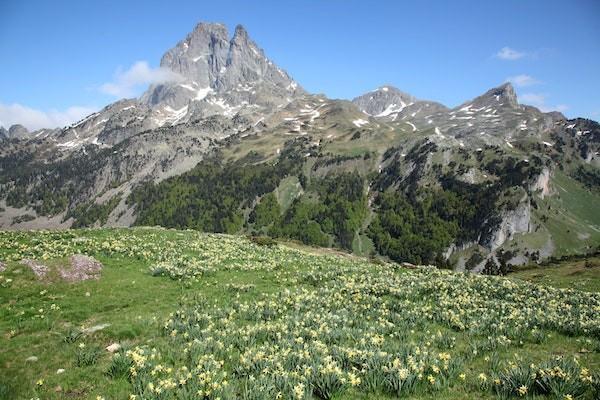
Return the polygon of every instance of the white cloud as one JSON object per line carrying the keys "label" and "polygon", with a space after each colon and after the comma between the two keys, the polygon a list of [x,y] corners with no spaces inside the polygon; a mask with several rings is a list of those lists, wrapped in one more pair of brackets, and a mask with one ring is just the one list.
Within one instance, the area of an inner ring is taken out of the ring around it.
{"label": "white cloud", "polygon": [[523,74],[514,76],[506,78],[506,81],[511,83],[518,87],[523,87],[535,85],[541,83],[541,82],[534,78],[529,75]]}
{"label": "white cloud", "polygon": [[509,47],[504,47],[498,51],[495,55],[498,58],[504,60],[516,60],[522,58],[526,56],[525,52],[518,51]]}
{"label": "white cloud", "polygon": [[545,94],[537,93],[525,93],[518,96],[521,103],[528,104],[538,108],[543,112],[558,111],[563,112],[569,109],[569,106],[564,104],[550,105],[547,104],[547,97]]}
{"label": "white cloud", "polygon": [[112,82],[103,83],[100,87],[100,91],[119,98],[135,96],[141,88],[153,83],[158,84],[173,81],[178,81],[182,79],[180,75],[166,68],[161,67],[155,68],[151,68],[146,61],[136,61],[128,70],[123,71],[121,67],[117,69]]}
{"label": "white cloud", "polygon": [[8,129],[12,124],[19,124],[24,125],[29,131],[45,128],[50,128],[63,127],[71,124],[96,111],[96,109],[91,107],[77,106],[70,107],[61,111],[52,109],[48,111],[37,110],[17,103],[7,105],[0,103],[0,125]]}
{"label": "white cloud", "polygon": [[528,103],[532,105],[544,104],[546,100],[546,96],[542,94],[536,93],[525,93],[519,96],[520,100]]}

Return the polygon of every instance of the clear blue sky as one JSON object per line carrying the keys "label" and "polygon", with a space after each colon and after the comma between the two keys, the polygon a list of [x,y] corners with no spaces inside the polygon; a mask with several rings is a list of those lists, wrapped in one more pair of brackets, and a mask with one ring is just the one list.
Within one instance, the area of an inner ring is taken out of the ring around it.
{"label": "clear blue sky", "polygon": [[[99,108],[115,100],[114,96],[101,92],[101,85],[114,80],[117,69],[127,70],[137,61],[147,61],[150,67],[157,67],[162,54],[184,37],[200,21],[223,22],[233,31],[236,24],[243,24],[268,57],[287,71],[310,92],[323,93],[334,98],[352,98],[387,82],[420,98],[439,101],[453,107],[514,76],[520,100],[549,109],[559,108],[569,117],[581,116],[600,120],[600,1],[507,0],[499,1],[360,1],[356,0],[266,1],[78,1],[0,1],[0,122],[9,120],[6,114],[18,107],[60,120],[89,109]],[[143,89],[143,85],[135,88],[137,94]],[[84,107],[78,111],[69,107]]]}

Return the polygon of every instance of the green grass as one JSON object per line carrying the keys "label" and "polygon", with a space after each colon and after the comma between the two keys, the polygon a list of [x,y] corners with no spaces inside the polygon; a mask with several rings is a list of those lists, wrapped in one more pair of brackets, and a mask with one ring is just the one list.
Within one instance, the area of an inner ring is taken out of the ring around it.
{"label": "green grass", "polygon": [[512,278],[524,280],[534,283],[560,288],[581,290],[591,292],[600,293],[600,257],[591,257],[585,260],[570,261],[562,262],[546,266],[525,267],[509,275]]}
{"label": "green grass", "polygon": [[586,252],[600,241],[600,214],[598,210],[598,196],[583,187],[577,182],[558,170],[553,177],[550,187],[556,192],[539,201],[539,209],[537,213],[545,215],[548,219],[544,224],[550,233],[556,250],[554,254],[558,256],[578,252]]}
{"label": "green grass", "polygon": [[298,178],[296,176],[292,176],[283,179],[277,188],[275,192],[279,203],[283,212],[285,212],[290,206],[294,200],[296,198],[300,195],[302,191],[302,187],[300,186]]}
{"label": "green grass", "polygon": [[[194,377],[208,375],[215,385],[205,398],[273,398],[260,391],[273,385],[286,398],[293,398],[293,388],[306,383],[304,398],[314,398],[318,381],[337,399],[395,398],[384,381],[400,370],[391,363],[395,359],[405,366],[407,353],[423,368],[422,376],[402,395],[417,399],[498,399],[492,388],[482,388],[477,376],[482,372],[491,377],[507,364],[525,365],[576,359],[593,373],[600,369],[600,315],[599,275],[597,269],[584,270],[579,264],[547,269],[547,280],[536,277],[541,271],[519,271],[508,279],[483,277],[424,269],[404,269],[392,264],[371,264],[362,258],[323,249],[257,246],[244,238],[185,231],[140,228],[18,233],[0,232],[0,260],[7,261],[8,269],[0,274],[0,399],[126,398],[133,393],[140,399],[202,398],[196,391],[207,388]],[[75,253],[91,254],[105,265],[100,280],[71,283],[61,282],[56,271]],[[113,356],[103,349],[114,342],[126,348],[121,355],[128,363],[157,349],[155,358],[135,367],[136,377],[112,377],[107,374]],[[24,258],[38,259],[53,270],[48,279],[40,281],[18,261]],[[159,394],[148,389],[181,379],[185,370],[193,376]],[[94,333],[77,336],[76,331],[102,324],[110,324]],[[95,348],[101,349],[97,360],[79,361]],[[310,376],[295,375],[294,370],[310,366],[314,369]],[[362,381],[354,387],[346,381],[352,372]],[[150,267],[160,265],[162,276],[152,276]],[[593,399],[592,388],[587,386],[583,399]],[[441,353],[450,357],[446,371]],[[375,380],[372,389],[367,384],[371,375]],[[436,379],[433,385],[427,381],[429,374]],[[543,287],[522,280],[540,281]],[[32,356],[38,357],[36,362],[25,361]],[[245,382],[249,374],[258,379]]]}

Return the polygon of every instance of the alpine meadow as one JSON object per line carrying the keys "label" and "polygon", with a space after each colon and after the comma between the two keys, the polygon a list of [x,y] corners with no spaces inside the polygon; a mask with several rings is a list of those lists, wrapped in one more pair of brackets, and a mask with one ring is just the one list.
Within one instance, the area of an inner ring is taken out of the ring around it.
{"label": "alpine meadow", "polygon": [[[501,32],[490,33],[490,42],[522,39],[533,51],[504,47],[477,65],[478,71],[495,68],[510,77],[475,97],[449,105],[416,97],[386,83],[351,100],[315,93],[278,66],[239,24],[231,35],[226,23],[200,22],[164,53],[157,68],[139,60],[128,70],[119,69],[111,83],[93,84],[109,55],[123,57],[118,45],[96,52],[98,68],[83,68],[92,47],[80,48],[77,61],[49,56],[46,61],[77,71],[74,81],[89,74],[88,97],[98,90],[117,99],[104,107],[41,111],[0,101],[0,400],[79,399],[106,400],[217,400],[514,399],[599,400],[600,396],[600,123],[590,118],[573,117],[567,106],[548,106],[548,92],[558,88],[549,77],[563,55],[560,40],[546,48],[519,17]],[[201,17],[250,19],[278,54],[288,54],[286,64],[309,75],[332,63],[352,45],[365,46],[361,36],[387,28],[372,21],[387,8],[403,8],[411,30],[418,21],[408,18],[422,5],[382,3],[363,24],[326,44],[339,47],[330,60],[300,56],[281,41],[295,31],[278,32],[270,18],[297,10],[300,19],[307,4],[256,3],[257,11],[242,2],[218,10],[185,4]],[[128,32],[140,39],[150,26],[132,18],[128,26],[106,24],[106,35],[93,33],[107,11],[96,3],[70,4],[59,0],[56,9],[89,15],[89,32],[82,20],[70,19],[48,35],[66,34],[75,41],[115,40],[109,31]],[[165,18],[151,29],[158,36],[184,31],[172,13],[176,5],[123,5],[122,16]],[[556,29],[593,52],[597,43],[587,35],[600,10],[592,1],[561,4],[561,9],[587,13],[572,30]],[[14,22],[31,15],[33,23],[53,12],[40,2],[36,13],[17,3],[6,7],[0,49],[19,38]],[[374,41],[363,71],[349,54],[347,67],[356,78],[353,89],[374,62],[385,81],[391,77]],[[312,4],[325,15],[335,3],[342,21],[358,17],[359,1]],[[559,79],[588,80],[588,93],[580,93],[593,108],[598,80],[572,64],[573,70]],[[9,84],[9,80],[0,94],[0,100],[24,99],[31,90]],[[486,19],[479,9],[531,7],[510,1],[505,5],[473,5],[472,22]],[[405,38],[435,50],[435,38],[410,34]],[[302,23],[319,32],[328,29],[317,16]],[[514,72],[545,67],[544,80]],[[394,55],[387,61],[403,75],[414,60],[403,66]],[[533,2],[542,13],[560,7],[552,2]],[[463,55],[455,54],[442,69],[449,74]],[[35,98],[61,96],[43,92],[40,86]],[[475,41],[469,55],[487,44]],[[316,54],[324,42],[310,42]],[[468,36],[469,24],[456,29]],[[415,82],[428,79],[416,71]]]}

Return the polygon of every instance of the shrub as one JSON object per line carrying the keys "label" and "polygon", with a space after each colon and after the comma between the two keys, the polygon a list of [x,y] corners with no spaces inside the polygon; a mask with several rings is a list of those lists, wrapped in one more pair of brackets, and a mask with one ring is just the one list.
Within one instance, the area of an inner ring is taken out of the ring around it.
{"label": "shrub", "polygon": [[133,363],[131,359],[125,356],[123,352],[119,352],[113,355],[111,362],[106,372],[108,376],[114,379],[123,378],[130,378],[130,368],[132,367]]}
{"label": "shrub", "polygon": [[265,246],[269,247],[277,245],[277,241],[270,237],[266,236],[252,236],[251,235],[250,240],[257,245],[261,246]]}

